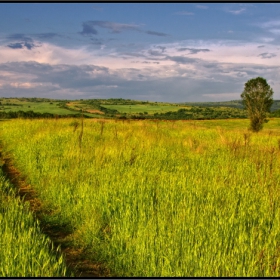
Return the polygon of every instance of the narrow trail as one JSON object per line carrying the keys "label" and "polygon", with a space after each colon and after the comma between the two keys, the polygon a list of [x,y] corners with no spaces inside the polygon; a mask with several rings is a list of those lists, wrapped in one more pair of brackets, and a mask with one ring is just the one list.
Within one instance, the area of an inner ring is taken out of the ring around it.
{"label": "narrow trail", "polygon": [[74,277],[112,277],[112,276],[102,263],[89,260],[87,254],[84,250],[75,248],[71,243],[71,233],[66,231],[64,227],[60,227],[53,225],[44,223],[42,220],[42,216],[44,213],[42,209],[42,202],[38,198],[35,191],[30,185],[26,184],[19,171],[14,167],[10,158],[4,157],[0,150],[0,158],[3,164],[2,169],[7,179],[14,185],[17,190],[18,195],[25,201],[29,202],[30,206],[30,210],[34,214],[35,218],[39,220],[41,225],[41,231],[51,239],[55,247],[56,248],[60,247],[60,251],[61,251],[63,255],[68,268],[74,275]]}

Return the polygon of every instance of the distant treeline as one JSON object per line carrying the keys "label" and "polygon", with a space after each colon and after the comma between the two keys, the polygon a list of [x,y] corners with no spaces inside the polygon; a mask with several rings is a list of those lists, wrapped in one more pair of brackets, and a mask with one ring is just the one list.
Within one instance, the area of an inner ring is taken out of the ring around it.
{"label": "distant treeline", "polygon": [[147,104],[151,104],[151,102],[145,101],[140,101],[128,99],[116,98],[112,98],[108,99],[93,99],[83,100],[81,103],[93,105],[98,105],[102,104],[107,105],[130,105]]}
{"label": "distant treeline", "polygon": [[[180,104],[182,104],[190,106],[210,107],[228,107],[233,108],[244,109],[244,105],[242,100],[234,100],[230,101],[212,102],[185,102]],[[280,100],[273,100],[273,104],[271,108],[271,112],[273,112],[280,109]]]}
{"label": "distant treeline", "polygon": [[0,102],[0,105],[7,106],[18,106],[22,107],[24,105],[20,104],[8,103],[2,104],[2,102]]}
{"label": "distant treeline", "polygon": [[68,102],[72,100],[62,99],[55,99],[45,98],[29,97],[1,97],[0,100],[13,100],[15,99],[24,102],[34,102],[38,103],[43,102]]}
{"label": "distant treeline", "polygon": [[[71,114],[63,115],[48,113],[42,113],[31,111],[19,111],[15,112],[9,111],[11,112],[0,112],[0,119],[4,119],[21,118],[33,118],[37,119],[42,118],[79,118],[83,115],[79,113],[75,114]],[[84,115],[85,118],[91,118],[85,115]]]}
{"label": "distant treeline", "polygon": [[270,114],[271,117],[280,117],[280,109],[276,111],[275,111]]}
{"label": "distant treeline", "polygon": [[[219,110],[206,107],[203,108],[199,107],[194,107],[190,109],[180,109],[177,111],[170,111],[163,113],[155,113],[151,115],[141,113],[137,115],[133,115],[129,118],[136,119],[154,119],[175,120],[203,120],[218,119],[241,118],[247,118],[246,110],[235,109],[231,108],[227,108],[223,110]],[[119,117],[122,118],[128,118],[124,115]]]}
{"label": "distant treeline", "polygon": [[[114,118],[125,119],[149,119],[172,120],[203,120],[220,119],[224,119],[239,118],[244,119],[248,117],[246,111],[244,110],[229,108],[222,110],[215,109],[210,108],[194,107],[190,109],[180,109],[177,111],[170,111],[163,113],[156,113],[152,114],[142,113],[132,115],[124,113],[120,115],[116,114],[115,110],[108,109],[104,107],[100,106],[103,112],[106,112],[107,116]],[[79,118],[83,115],[85,119],[86,118],[92,118],[89,116],[81,114],[83,113],[60,115],[61,114],[46,113],[42,113],[36,112],[29,110],[31,111],[18,111],[0,112],[0,119],[27,118],[32,118],[36,119],[45,118]],[[269,117],[280,117],[280,110],[274,112],[269,114]]]}

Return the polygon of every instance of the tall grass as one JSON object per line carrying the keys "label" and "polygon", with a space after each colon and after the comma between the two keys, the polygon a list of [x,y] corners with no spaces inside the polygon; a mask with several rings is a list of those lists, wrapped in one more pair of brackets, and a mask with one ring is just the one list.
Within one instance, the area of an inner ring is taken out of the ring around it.
{"label": "tall grass", "polygon": [[150,121],[126,122],[105,121],[101,123],[84,119],[82,143],[80,140],[81,126],[74,130],[70,120],[15,120],[3,123],[0,135],[6,151],[12,155],[15,164],[37,192],[50,214],[44,218],[71,227],[73,239],[77,245],[92,253],[93,258],[105,262],[114,275],[122,276],[279,276],[280,246],[280,199],[279,195],[280,177],[279,147],[280,131],[275,125],[276,120],[267,124],[267,129],[257,134],[249,134],[243,120],[231,121],[232,129],[227,121],[198,122],[154,122]]}
{"label": "tall grass", "polygon": [[9,182],[5,180],[1,170],[0,173],[0,230],[1,234],[0,243],[0,277],[60,277],[70,275],[66,270],[66,266],[63,259],[62,255],[54,249],[52,243],[46,236],[41,233],[39,226],[38,221],[35,221],[28,207],[27,203],[23,203],[20,199],[15,197],[15,194]]}

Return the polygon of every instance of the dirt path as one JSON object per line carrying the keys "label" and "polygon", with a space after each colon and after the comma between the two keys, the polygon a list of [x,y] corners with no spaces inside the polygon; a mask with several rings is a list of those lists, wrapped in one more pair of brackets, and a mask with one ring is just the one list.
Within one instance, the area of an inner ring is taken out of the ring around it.
{"label": "dirt path", "polygon": [[3,163],[2,169],[5,175],[9,180],[18,190],[18,195],[30,204],[30,211],[32,211],[34,215],[41,223],[41,231],[45,234],[51,239],[54,244],[56,248],[60,245],[61,251],[64,256],[67,266],[72,273],[77,277],[110,277],[112,276],[102,263],[90,261],[85,251],[75,248],[71,244],[71,233],[65,232],[65,228],[59,227],[49,224],[44,224],[41,218],[43,214],[42,205],[41,201],[37,197],[36,193],[30,185],[26,184],[21,175],[19,171],[13,166],[12,161],[8,158],[3,157],[2,153],[0,151],[0,157]]}

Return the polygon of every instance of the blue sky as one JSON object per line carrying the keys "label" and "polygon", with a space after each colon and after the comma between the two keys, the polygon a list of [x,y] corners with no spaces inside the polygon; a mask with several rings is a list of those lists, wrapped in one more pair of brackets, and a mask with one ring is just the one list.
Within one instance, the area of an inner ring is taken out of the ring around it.
{"label": "blue sky", "polygon": [[0,3],[0,97],[39,97],[64,99],[99,98],[125,98],[142,100],[176,102],[207,101],[218,101],[239,99],[246,81],[259,76],[264,77],[274,90],[274,99],[280,99],[280,3],[206,3],[64,3]]}

